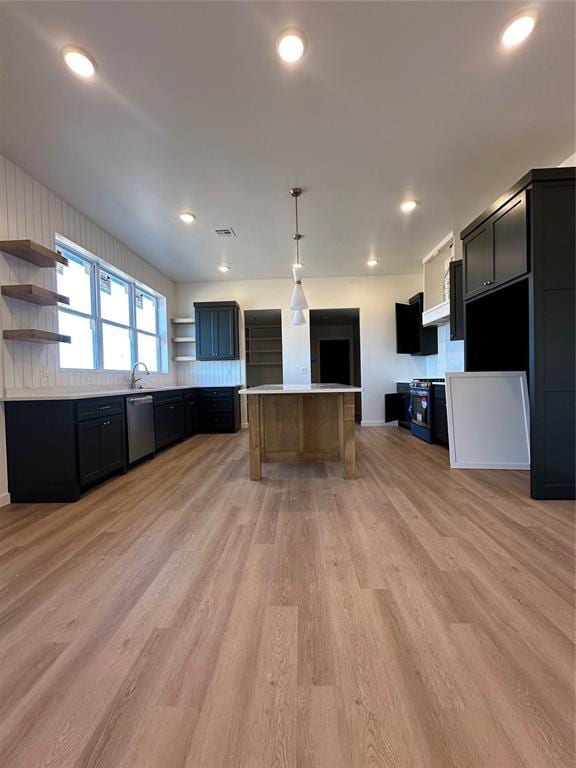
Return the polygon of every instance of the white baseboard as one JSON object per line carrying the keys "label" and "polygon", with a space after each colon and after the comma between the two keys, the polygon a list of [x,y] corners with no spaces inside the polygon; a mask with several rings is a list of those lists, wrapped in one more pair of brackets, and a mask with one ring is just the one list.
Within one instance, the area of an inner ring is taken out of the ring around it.
{"label": "white baseboard", "polygon": [[11,498],[9,493],[4,493],[0,494],[0,507],[3,507],[10,504],[11,502]]}
{"label": "white baseboard", "polygon": [[241,424],[241,428],[243,429],[247,429],[249,425],[248,422],[242,422]]}
{"label": "white baseboard", "polygon": [[384,421],[370,421],[362,420],[361,425],[362,426],[372,427],[377,426],[390,426],[388,425],[396,426],[396,422],[388,423]]}

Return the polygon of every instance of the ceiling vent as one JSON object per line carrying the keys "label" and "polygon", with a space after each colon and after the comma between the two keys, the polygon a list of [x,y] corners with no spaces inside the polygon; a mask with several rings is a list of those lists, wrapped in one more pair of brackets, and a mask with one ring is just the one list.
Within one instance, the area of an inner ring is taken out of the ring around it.
{"label": "ceiling vent", "polygon": [[222,237],[226,238],[235,237],[236,235],[235,231],[230,227],[218,227],[214,229],[214,234],[218,237]]}

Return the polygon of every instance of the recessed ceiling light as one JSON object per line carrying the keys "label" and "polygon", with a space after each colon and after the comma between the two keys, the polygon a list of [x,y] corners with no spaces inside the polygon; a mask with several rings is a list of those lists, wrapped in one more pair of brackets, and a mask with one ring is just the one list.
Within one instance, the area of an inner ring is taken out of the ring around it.
{"label": "recessed ceiling light", "polygon": [[226,264],[221,264],[223,265],[219,265],[218,269],[223,273],[230,271],[230,266]]}
{"label": "recessed ceiling light", "polygon": [[179,217],[183,223],[189,224],[193,223],[196,219],[196,215],[193,213],[189,211],[184,211],[179,214]]}
{"label": "recessed ceiling light", "polygon": [[506,24],[501,34],[501,42],[505,47],[510,48],[522,43],[532,32],[539,16],[535,10],[528,10],[517,15]]}
{"label": "recessed ceiling light", "polygon": [[299,31],[292,29],[288,29],[281,33],[277,41],[277,53],[282,60],[287,63],[294,63],[300,60],[304,53],[305,47],[304,36]]}
{"label": "recessed ceiling light", "polygon": [[65,62],[69,69],[77,76],[84,79],[88,79],[94,76],[96,69],[96,63],[94,58],[87,52],[80,48],[73,46],[66,46],[62,51],[62,55]]}
{"label": "recessed ceiling light", "polygon": [[400,207],[403,212],[408,213],[412,211],[416,208],[417,204],[416,201],[412,200],[407,200],[402,203]]}
{"label": "recessed ceiling light", "polygon": [[372,257],[367,260],[367,266],[372,268],[373,267],[377,266],[378,264],[379,263],[377,259],[373,257]]}

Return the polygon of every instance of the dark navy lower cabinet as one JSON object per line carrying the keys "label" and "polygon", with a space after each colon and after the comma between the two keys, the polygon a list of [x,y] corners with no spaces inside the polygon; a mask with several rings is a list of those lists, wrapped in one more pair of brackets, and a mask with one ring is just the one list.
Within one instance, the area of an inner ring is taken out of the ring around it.
{"label": "dark navy lower cabinet", "polygon": [[126,470],[126,434],[123,398],[107,397],[75,401],[71,400],[5,402],[9,493],[13,503],[56,502],[77,501],[82,490],[115,474]]}
{"label": "dark navy lower cabinet", "polygon": [[[127,470],[127,441],[125,397],[103,396],[98,398],[5,402],[9,493],[13,503],[70,502],[78,500],[82,491],[116,474]],[[235,432],[240,429],[239,387],[213,387],[208,388],[153,391],[156,451],[199,433]]]}

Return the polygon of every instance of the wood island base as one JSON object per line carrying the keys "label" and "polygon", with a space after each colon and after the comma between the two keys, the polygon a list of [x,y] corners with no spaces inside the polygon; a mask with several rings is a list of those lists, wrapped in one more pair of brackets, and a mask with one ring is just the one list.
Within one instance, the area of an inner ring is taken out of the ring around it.
{"label": "wood island base", "polygon": [[314,391],[309,393],[267,394],[248,394],[249,437],[250,441],[250,480],[261,480],[261,463],[266,462],[313,462],[342,461],[345,479],[356,478],[355,415],[355,395],[351,392],[330,393]]}

